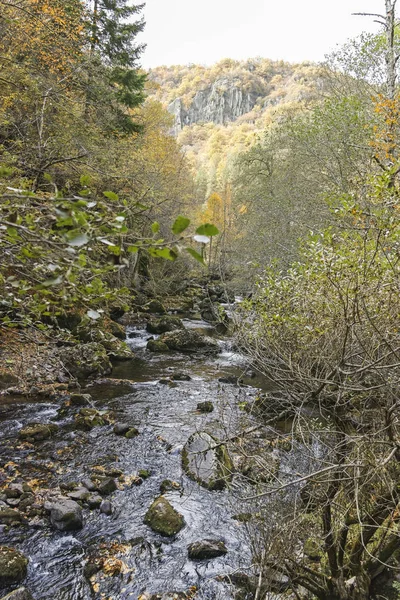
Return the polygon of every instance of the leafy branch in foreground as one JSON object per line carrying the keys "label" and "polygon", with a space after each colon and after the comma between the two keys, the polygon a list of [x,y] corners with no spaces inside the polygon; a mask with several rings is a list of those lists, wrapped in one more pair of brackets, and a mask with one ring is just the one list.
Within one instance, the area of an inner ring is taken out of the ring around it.
{"label": "leafy branch in foreground", "polygon": [[[38,193],[12,188],[3,189],[0,199],[0,248],[2,256],[0,267],[0,288],[2,297],[0,319],[3,324],[10,325],[57,314],[73,307],[85,307],[91,310],[102,307],[121,294],[121,288],[115,289],[112,284],[112,273],[135,268],[138,255],[144,252],[153,257],[174,261],[184,250],[204,265],[202,257],[191,245],[193,235],[185,233],[191,223],[188,218],[179,216],[172,225],[171,234],[168,238],[160,237],[160,226],[158,222],[153,223],[148,236],[138,236],[138,219],[146,207],[139,203],[131,203],[111,191],[104,192],[102,197],[92,198],[84,175],[81,179],[82,189],[77,196],[67,197],[57,192],[52,194]],[[212,224],[201,228],[202,244],[208,242],[211,236],[219,234]]]}

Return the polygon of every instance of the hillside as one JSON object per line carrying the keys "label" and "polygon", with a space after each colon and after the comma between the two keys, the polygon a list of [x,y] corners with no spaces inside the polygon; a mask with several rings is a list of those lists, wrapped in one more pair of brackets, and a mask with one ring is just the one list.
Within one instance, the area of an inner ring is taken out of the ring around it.
{"label": "hillside", "polygon": [[159,67],[149,71],[148,92],[150,97],[163,103],[174,118],[172,131],[183,148],[195,171],[208,181],[205,191],[206,196],[218,187],[216,178],[238,152],[251,146],[256,138],[256,134],[264,130],[281,116],[313,102],[323,87],[323,79],[320,67],[310,62],[296,64],[259,58],[242,61],[225,59],[210,67],[198,65]]}

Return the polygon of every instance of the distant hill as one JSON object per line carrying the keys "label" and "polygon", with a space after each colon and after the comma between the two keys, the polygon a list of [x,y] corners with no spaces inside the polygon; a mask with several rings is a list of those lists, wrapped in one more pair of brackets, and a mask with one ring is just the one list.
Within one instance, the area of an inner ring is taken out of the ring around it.
{"label": "distant hill", "polygon": [[149,71],[148,93],[150,97],[163,103],[174,118],[172,132],[184,148],[195,170],[208,173],[209,184],[205,190],[206,195],[215,189],[215,172],[223,170],[230,158],[253,144],[258,134],[283,115],[314,102],[324,85],[321,69],[318,65],[309,62],[294,64],[261,58],[242,61],[225,59],[210,67],[200,65],[174,66],[160,66]]}

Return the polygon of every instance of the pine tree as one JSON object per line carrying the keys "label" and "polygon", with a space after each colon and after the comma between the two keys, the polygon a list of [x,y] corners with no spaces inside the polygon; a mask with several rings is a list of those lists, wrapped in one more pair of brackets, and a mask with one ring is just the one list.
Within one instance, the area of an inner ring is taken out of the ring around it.
{"label": "pine tree", "polygon": [[106,94],[95,85],[95,77],[91,77],[89,81],[87,99],[89,104],[97,104],[106,98],[112,103],[115,120],[114,127],[127,133],[140,130],[140,126],[134,122],[126,109],[131,109],[141,104],[144,99],[143,90],[146,76],[138,71],[138,60],[144,48],[143,44],[136,44],[136,36],[143,31],[145,24],[143,18],[133,20],[142,10],[145,4],[135,5],[130,4],[130,0],[91,0],[89,8],[90,19],[88,23],[90,42],[90,55],[94,65],[99,61],[106,70],[109,87]]}

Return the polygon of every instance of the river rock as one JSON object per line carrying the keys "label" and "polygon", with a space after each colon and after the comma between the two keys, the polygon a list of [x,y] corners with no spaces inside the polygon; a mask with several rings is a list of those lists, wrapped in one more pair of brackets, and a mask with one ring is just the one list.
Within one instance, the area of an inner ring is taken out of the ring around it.
{"label": "river rock", "polygon": [[217,441],[206,432],[196,432],[189,438],[182,451],[182,465],[187,475],[196,481],[201,485],[211,490],[223,489],[232,476],[233,468],[232,461],[225,445],[218,445],[216,448]]}
{"label": "river rock", "polygon": [[214,408],[214,407],[211,401],[205,401],[197,404],[197,410],[202,413],[208,413],[213,412]]}
{"label": "river rock", "polygon": [[78,406],[87,406],[91,404],[92,400],[92,396],[89,394],[85,394],[75,393],[70,396],[70,405],[75,407]]}
{"label": "river rock", "polygon": [[34,600],[30,592],[27,588],[23,587],[21,587],[11,592],[2,598],[0,599],[3,600]]}
{"label": "river rock", "polygon": [[170,350],[192,353],[200,353],[215,354],[219,353],[220,349],[217,341],[209,337],[203,335],[196,331],[186,329],[165,333],[158,339],[166,344]]}
{"label": "river rock", "polygon": [[139,435],[139,431],[137,428],[133,427],[132,427],[125,433],[125,437],[128,439],[131,439]]}
{"label": "river rock", "polygon": [[125,423],[116,423],[113,428],[113,432],[117,435],[125,435],[131,428],[131,426],[129,424]]}
{"label": "river rock", "polygon": [[86,502],[90,509],[92,509],[99,508],[101,505],[103,501],[102,497],[96,494],[91,494],[87,497]]}
{"label": "river rock", "polygon": [[71,499],[66,497],[60,497],[53,501],[45,503],[45,509],[50,511],[50,521],[53,527],[61,531],[70,531],[82,529],[83,523],[82,510],[78,503]]}
{"label": "river rock", "polygon": [[188,373],[179,372],[172,375],[172,379],[175,381],[190,381],[191,379],[190,375],[186,374]]}
{"label": "river rock", "polygon": [[107,500],[103,500],[101,503],[100,508],[100,512],[108,516],[110,516],[112,513],[112,506],[111,502]]}
{"label": "river rock", "polygon": [[0,523],[6,525],[10,525],[14,523],[19,523],[21,522],[23,518],[21,514],[18,511],[11,508],[0,508]]}
{"label": "river rock", "polygon": [[67,348],[63,348],[60,352],[60,358],[66,369],[71,375],[80,379],[95,375],[97,376],[110,374],[113,369],[106,351],[104,347],[99,343],[95,342],[81,344]]}
{"label": "river rock", "polygon": [[102,426],[106,425],[108,421],[104,413],[103,414],[99,411],[93,408],[82,408],[78,413],[74,415],[74,419],[76,426],[80,429],[86,430],[90,430],[97,426]]}
{"label": "river rock", "polygon": [[117,487],[115,480],[111,477],[103,477],[99,476],[97,477],[96,478],[97,490],[100,494],[104,495],[108,495],[115,491]]}
{"label": "river rock", "polygon": [[155,500],[148,510],[145,516],[144,522],[148,525],[156,532],[168,537],[171,537],[177,534],[185,525],[185,521],[182,515],[176,511],[168,501],[163,497],[161,496]]}
{"label": "river rock", "polygon": [[29,423],[28,425],[22,428],[19,432],[19,438],[22,440],[27,440],[42,441],[47,439],[53,436],[58,430],[58,426],[54,424],[33,423]]}
{"label": "river rock", "polygon": [[0,546],[0,584],[5,585],[23,580],[26,576],[27,572],[28,559],[22,553],[15,549],[5,546]]}
{"label": "river rock", "polygon": [[149,340],[147,344],[146,348],[151,352],[165,353],[170,351],[169,347],[163,342],[159,340]]}
{"label": "river rock", "polygon": [[193,543],[188,546],[188,555],[190,559],[194,560],[209,559],[225,555],[228,551],[227,547],[223,541],[208,539],[204,539],[206,540],[198,541]]}
{"label": "river rock", "polygon": [[166,310],[164,306],[159,300],[154,299],[152,300],[142,307],[142,311],[144,312],[156,314],[166,314]]}
{"label": "river rock", "polygon": [[168,315],[166,315],[158,319],[150,320],[147,324],[146,328],[149,333],[154,334],[161,334],[172,331],[185,329],[182,321],[180,318]]}
{"label": "river rock", "polygon": [[90,496],[90,492],[86,488],[82,487],[76,489],[69,493],[68,492],[68,497],[78,502],[82,502],[86,501],[89,497]]}

